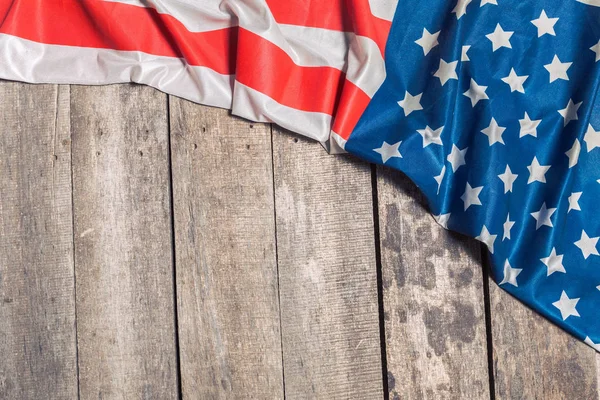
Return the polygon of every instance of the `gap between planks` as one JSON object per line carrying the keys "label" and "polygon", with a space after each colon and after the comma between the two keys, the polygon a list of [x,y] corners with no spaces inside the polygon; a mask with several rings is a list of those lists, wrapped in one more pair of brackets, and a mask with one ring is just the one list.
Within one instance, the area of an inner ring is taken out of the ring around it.
{"label": "gap between planks", "polygon": [[[489,389],[489,396],[499,398],[513,398],[519,394],[532,398],[542,398],[547,399],[560,398],[564,396],[575,398],[583,396],[587,398],[597,397],[598,390],[597,363],[598,358],[593,351],[577,341],[569,337],[563,332],[552,326],[546,321],[534,315],[531,311],[524,308],[498,288],[492,282],[484,296],[487,310],[483,311],[488,319],[488,331],[491,327],[492,336],[488,336],[486,347],[489,352],[490,348],[493,354],[488,354],[492,361],[492,365],[488,364],[490,384]],[[279,153],[275,148],[275,143],[287,152],[293,151],[293,143],[298,143],[289,136],[284,138],[277,138],[277,135],[287,135],[267,127],[269,132],[265,136],[270,143],[267,149],[265,146],[265,153],[270,153],[270,158],[266,163],[270,162],[270,175],[266,174],[265,183],[271,186],[271,200],[267,200],[273,204],[273,212],[270,218],[275,221],[281,218],[285,221],[296,218],[292,215],[286,215],[286,212],[296,212],[295,207],[284,207],[285,202],[279,204],[279,208],[283,207],[282,212],[277,216],[277,194],[275,186],[277,174],[275,170],[275,158]],[[171,258],[176,257],[180,250],[175,241],[174,230],[176,230],[174,193],[173,184],[174,167],[171,158],[174,151],[171,144],[169,132],[172,132],[171,121],[169,120],[166,128],[167,134],[166,139],[169,141],[166,146],[166,177],[169,197],[168,205],[170,217],[165,220],[165,224],[171,231]],[[291,352],[292,362],[297,356],[294,352],[302,351],[306,344],[289,335],[294,332],[296,322],[290,320],[284,324],[282,320],[288,317],[278,304],[277,317],[279,326],[276,333],[273,337],[277,337],[279,342],[293,339],[288,346]],[[373,234],[361,240],[371,240],[372,242],[383,243],[387,237],[378,231],[385,233],[388,222],[383,219],[382,214],[372,209],[371,212],[373,220],[371,227]],[[278,224],[274,221],[272,231],[274,246],[274,257],[275,275],[277,279],[276,288],[276,301],[279,305],[281,297],[279,280],[280,276],[279,267],[279,259],[277,245],[277,237],[281,235],[285,238],[296,233],[289,230],[278,232],[277,228]],[[60,126],[59,110],[50,109],[51,115],[38,115],[39,120],[31,119],[31,125],[42,121],[53,132],[57,132]],[[84,227],[75,234],[75,228],[71,233],[71,241],[79,243],[78,247],[90,245],[84,243],[98,234],[98,229]],[[76,371],[80,364],[89,363],[89,350],[86,354],[84,342],[84,355],[82,359],[77,359],[77,349],[75,348],[74,362],[67,357],[62,361],[67,363],[63,372],[68,374]],[[366,172],[370,179],[364,180],[371,183],[371,207],[384,207],[385,201],[379,201],[379,197],[383,194],[378,190],[377,181],[373,181],[373,175]],[[185,394],[183,378],[178,385],[178,374],[185,374],[179,370],[183,367],[178,361],[174,361],[175,365],[179,364],[174,372],[173,379],[174,384],[169,389],[176,397],[180,397],[181,393]],[[39,92],[34,96],[33,92],[46,90],[41,86],[31,86],[20,84],[3,83],[1,85],[13,85],[16,91],[26,93],[40,100]],[[292,379],[290,390],[292,394],[288,398],[293,398],[296,393],[311,393],[308,391],[302,391],[309,387],[305,384],[312,379]],[[171,289],[173,293],[168,301],[179,298],[181,294],[177,292],[178,286],[173,277],[182,272],[177,270],[176,260],[171,259],[170,264],[172,264]],[[393,336],[387,337],[376,329],[370,333],[374,332],[386,340],[379,344],[384,348],[387,341],[387,352],[392,353],[403,350],[393,343]],[[356,165],[352,166],[353,162],[331,160],[331,165],[343,170],[356,171]],[[175,342],[174,346],[177,347],[177,341],[180,336],[179,327],[183,323],[173,312],[173,333]],[[322,152],[318,145],[301,142],[302,154],[309,155],[313,152]],[[76,325],[77,313],[73,312],[73,332],[85,329],[90,323],[89,314],[85,317],[83,322],[80,326]],[[31,384],[28,389],[16,387],[20,392],[20,398],[27,398],[27,393],[40,393],[41,388]],[[532,332],[542,333],[547,338],[545,342],[534,339],[530,340],[522,339]],[[280,345],[279,350],[275,352],[279,364],[286,363],[284,346]],[[382,303],[375,290],[366,296],[371,300],[376,299],[374,303],[379,310]],[[380,249],[379,254],[374,256],[377,265],[382,264],[381,258],[393,257],[393,252],[386,256],[380,254],[387,250],[388,254],[390,250]],[[317,388],[317,394],[327,393],[326,382],[316,380]],[[23,135],[39,130],[41,125],[33,126],[22,131],[20,127],[15,129]],[[58,92],[52,93],[53,97],[69,89],[67,87],[57,87],[47,85],[46,88],[52,88]],[[309,167],[311,162],[330,162],[325,160],[328,156],[320,155],[315,158],[310,158]],[[126,97],[133,95],[127,91],[146,90],[147,89],[124,89],[116,91]],[[280,378],[281,384],[279,393],[283,393],[283,386],[285,382],[283,365],[281,365]],[[85,296],[77,298],[73,295],[74,308],[81,302],[85,305]],[[220,118],[227,119],[226,124],[239,124],[225,113]],[[380,282],[390,278],[389,273],[394,271],[389,269],[387,276],[384,269],[381,273]],[[383,306],[396,313],[396,308],[389,302],[383,302]],[[414,386],[408,385],[401,389],[411,398],[410,391]],[[36,214],[40,222],[48,219],[47,215],[43,214]],[[279,178],[281,182],[288,182],[293,175],[290,169],[289,173],[290,178],[284,177]],[[356,342],[359,350],[364,344],[366,340],[360,339]],[[57,161],[64,163],[64,154],[59,153]],[[305,184],[311,185],[311,178],[303,176]],[[52,185],[56,184],[58,175],[52,174]],[[75,383],[68,390],[79,390],[80,386]],[[35,324],[41,323],[41,321],[33,321],[32,332],[36,332]],[[27,112],[27,104],[20,103],[23,108],[20,112]],[[294,162],[300,162],[298,157],[285,158]],[[66,190],[73,194],[72,201],[79,201],[72,190]],[[391,188],[389,193],[393,194],[402,188]],[[105,89],[95,88],[88,90],[92,92],[96,90],[103,93]],[[388,367],[394,375],[394,365],[388,363]],[[299,254],[300,258],[290,258],[294,260],[301,260],[307,255]],[[76,158],[82,156],[78,152],[75,156],[76,163],[82,161]],[[411,369],[418,368],[422,361],[418,361]],[[89,388],[84,388],[82,396],[90,392]],[[28,116],[20,115],[19,119],[30,120]],[[27,242],[20,241],[19,246],[28,246]],[[175,349],[176,356],[181,355],[183,351]],[[379,373],[386,368],[380,364],[378,368]],[[35,362],[42,366],[45,361],[41,359]],[[351,393],[352,389],[361,390],[363,389],[349,387],[347,393]],[[387,263],[383,268],[393,268],[392,264]],[[69,143],[68,156],[73,156]],[[194,110],[200,110],[201,106],[193,105]],[[77,283],[73,277],[74,286],[80,286],[81,282]],[[296,173],[302,174],[307,172],[297,169]],[[10,199],[9,195],[4,195],[3,200]],[[294,249],[286,248],[283,253],[288,252]],[[62,333],[68,337],[68,329]],[[76,92],[84,91],[89,89],[77,89]],[[84,367],[83,375],[89,374]],[[574,376],[572,371],[581,371]],[[188,392],[188,397],[192,397],[193,392]],[[27,136],[22,136],[23,140],[29,140]],[[76,185],[82,185],[81,181],[76,181]],[[30,264],[35,268],[36,260]],[[380,362],[385,363],[387,358],[383,358]],[[302,193],[298,192],[296,196],[302,197]],[[518,345],[517,341],[521,341],[525,344]],[[139,126],[139,122],[134,122],[134,126]],[[396,380],[395,385],[398,390],[398,381]],[[383,285],[377,285],[381,291]],[[84,281],[84,288],[89,288]],[[540,371],[543,371],[545,376],[540,375]],[[83,382],[90,378],[83,377]],[[374,253],[378,252],[376,244]],[[119,151],[116,147],[111,151]],[[333,250],[325,248],[325,252]],[[32,103],[31,111],[35,110]],[[24,94],[24,100],[29,95]],[[414,268],[419,268],[419,265],[414,265]],[[8,305],[3,305],[7,311]],[[300,165],[296,164],[292,170]],[[6,205],[3,212],[7,212]],[[6,304],[15,304],[14,301]],[[106,89],[110,94],[112,90]],[[11,254],[7,251],[4,255]],[[243,124],[235,126],[247,126]],[[76,128],[75,133],[80,132]],[[510,311],[514,307],[516,311]],[[379,320],[377,326],[381,326]],[[384,329],[390,328],[384,325]],[[415,393],[419,392],[415,387]],[[5,270],[3,275],[7,276]],[[292,302],[293,307],[297,306]],[[284,332],[285,328],[289,333]],[[377,220],[382,217],[382,221]],[[6,229],[6,225],[1,228]],[[284,294],[284,299],[288,296]],[[178,308],[173,307],[173,311]],[[177,386],[181,384],[181,389]],[[390,384],[388,389],[392,389]],[[167,108],[166,112],[171,111]],[[578,380],[576,377],[583,378]],[[55,98],[51,100],[56,102]],[[2,365],[6,367],[7,363]],[[86,128],[82,128],[84,132]]]}

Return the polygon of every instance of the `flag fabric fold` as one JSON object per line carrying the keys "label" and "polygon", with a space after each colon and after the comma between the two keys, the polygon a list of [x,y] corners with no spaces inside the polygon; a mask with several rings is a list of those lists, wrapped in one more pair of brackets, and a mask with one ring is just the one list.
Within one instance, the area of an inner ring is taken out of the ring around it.
{"label": "flag fabric fold", "polygon": [[3,78],[30,82],[104,84],[123,82],[143,83],[198,103],[232,109],[235,115],[261,122],[274,122],[285,128],[318,140],[335,151],[347,138],[367,105],[385,78],[384,53],[395,7],[394,0],[335,0],[307,5],[304,0],[211,0],[198,2],[186,0],[0,0],[0,48],[1,53],[0,74]]}
{"label": "flag fabric fold", "polygon": [[440,226],[477,238],[488,247],[494,280],[504,289],[600,352],[600,215],[595,208],[600,191],[600,0],[403,0],[336,0],[307,2],[302,0],[0,0],[0,78],[25,82],[79,84],[142,83],[198,103],[231,109],[234,114],[258,122],[271,122],[322,142],[331,153],[346,151],[367,160],[400,169],[414,181],[427,197],[430,209]]}

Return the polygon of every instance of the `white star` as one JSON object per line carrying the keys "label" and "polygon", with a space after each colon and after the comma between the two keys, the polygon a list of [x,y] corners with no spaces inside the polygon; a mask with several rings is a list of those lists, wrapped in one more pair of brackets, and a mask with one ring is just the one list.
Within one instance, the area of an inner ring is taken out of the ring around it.
{"label": "white star", "polygon": [[531,120],[526,111],[523,119],[519,119],[520,129],[520,137],[523,137],[527,135],[530,135],[537,138],[537,128],[541,122],[541,120]]}
{"label": "white star", "polygon": [[543,66],[549,73],[549,82],[551,83],[559,79],[570,81],[568,76],[567,71],[572,64],[572,62],[562,63],[556,54],[551,63]]}
{"label": "white star", "polygon": [[547,276],[549,276],[556,272],[567,273],[562,263],[563,261],[563,255],[557,255],[555,248],[552,248],[551,253],[548,257],[542,258],[539,260],[547,266]]}
{"label": "white star", "polygon": [[564,119],[564,126],[566,126],[570,121],[574,120],[578,120],[578,116],[577,114],[578,110],[582,103],[582,102],[576,103],[578,104],[573,103],[572,99],[569,99],[568,105],[563,109],[557,111]]}
{"label": "white star", "polygon": [[501,24],[497,24],[494,32],[493,32],[485,36],[492,42],[493,48],[493,53],[501,47],[512,48],[510,41],[510,39],[514,32],[504,31],[500,25]]}
{"label": "white star", "polygon": [[582,192],[573,192],[568,198],[569,204],[568,213],[572,210],[576,210],[581,211],[581,209],[578,202],[582,194]]}
{"label": "white star", "polygon": [[462,94],[470,99],[473,107],[477,104],[480,100],[489,99],[488,95],[486,94],[487,86],[480,86],[471,78],[470,87],[467,91]]}
{"label": "white star", "polygon": [[594,343],[590,338],[586,336],[584,343],[585,343],[594,349],[598,352],[600,352],[600,343]]}
{"label": "white star", "polygon": [[470,61],[470,59],[467,53],[471,47],[470,45],[464,45],[462,46],[461,55],[461,62]]}
{"label": "white star", "polygon": [[466,164],[465,160],[465,156],[468,149],[469,148],[465,148],[461,150],[455,145],[453,144],[451,152],[447,157],[447,159],[451,164],[453,172],[456,172],[459,167]]}
{"label": "white star", "polygon": [[524,82],[528,79],[528,75],[518,76],[512,67],[509,75],[501,80],[506,83],[510,86],[511,92],[517,91],[521,93],[525,93],[523,86]]}
{"label": "white star", "polygon": [[439,67],[437,71],[435,72],[434,76],[439,78],[442,86],[444,86],[448,80],[453,79],[457,80],[458,78],[456,71],[456,68],[459,61],[455,61],[448,63],[442,59],[440,59]]}
{"label": "white star", "polygon": [[446,229],[448,229],[448,222],[451,215],[451,213],[445,213],[447,214],[443,214],[435,215],[434,218],[439,225]]}
{"label": "white star", "polygon": [[586,132],[583,140],[586,142],[587,147],[587,151],[590,152],[597,147],[600,147],[600,131],[595,131],[591,124],[588,124],[588,128]]}
{"label": "white star", "polygon": [[580,298],[572,299],[569,298],[565,291],[563,290],[560,298],[561,299],[551,304],[555,307],[560,311],[563,321],[567,319],[567,318],[571,316],[575,316],[579,317],[580,316],[576,309],[576,306]]}
{"label": "white star", "polygon": [[480,202],[479,195],[484,187],[482,186],[473,188],[467,181],[464,194],[461,196],[461,200],[463,200],[464,204],[464,208],[465,212],[471,205],[482,205],[481,200]]}
{"label": "white star", "polygon": [[399,147],[403,141],[400,141],[394,144],[389,144],[384,141],[381,147],[372,150],[378,153],[382,156],[382,160],[384,164],[391,158],[395,157],[402,158],[402,156],[399,151]]}
{"label": "white star", "polygon": [[595,62],[596,62],[600,61],[600,41],[599,39],[598,43],[591,47],[590,48],[591,51],[595,52],[596,56],[595,57]]}
{"label": "white star", "polygon": [[487,4],[489,4],[498,5],[497,0],[481,0],[480,8]]}
{"label": "white star", "polygon": [[425,127],[427,128],[418,130],[417,131],[423,138],[423,148],[424,148],[431,144],[435,144],[442,145],[441,134],[443,130],[444,126],[442,126],[438,129],[434,130],[428,126]]}
{"label": "white star", "polygon": [[518,176],[517,174],[513,174],[509,166],[507,165],[504,173],[498,175],[498,176],[502,181],[504,184],[504,193],[511,192],[512,192],[513,186],[514,181],[516,180]]}
{"label": "white star", "polygon": [[596,237],[590,238],[585,231],[582,230],[581,238],[574,243],[582,252],[584,259],[587,259],[591,255],[600,255],[596,248],[597,243],[600,237]]}
{"label": "white star", "polygon": [[515,221],[510,221],[510,217],[508,213],[507,215],[507,218],[505,222],[503,224],[503,237],[502,241],[504,241],[506,239],[511,239],[510,234],[510,232],[515,223]]}
{"label": "white star", "polygon": [[530,173],[529,178],[527,183],[530,184],[537,181],[538,182],[546,183],[545,174],[549,170],[551,166],[544,166],[540,165],[536,157],[534,157],[530,166],[527,167]]}
{"label": "white star", "polygon": [[425,56],[430,52],[432,48],[436,47],[439,43],[438,38],[440,31],[431,34],[425,27],[421,38],[415,41],[415,43],[422,47]]}
{"label": "white star", "polygon": [[539,18],[531,21],[531,23],[537,27],[538,33],[538,38],[546,34],[553,35],[551,36],[556,36],[555,29],[554,31],[554,26],[559,19],[560,18],[548,18],[545,10],[542,10]]}
{"label": "white star", "polygon": [[405,91],[405,95],[404,99],[398,102],[398,104],[403,110],[406,117],[414,111],[422,110],[423,108],[420,103],[421,97],[422,97],[422,93],[415,96],[411,95],[408,91]]}
{"label": "white star", "polygon": [[581,150],[581,146],[579,140],[577,139],[576,138],[571,149],[566,152],[565,153],[569,159],[569,168],[571,168],[577,165],[579,156]]}
{"label": "white star", "polygon": [[498,284],[501,285],[508,283],[516,287],[518,287],[517,279],[518,275],[522,272],[522,269],[514,268],[512,268],[508,260],[506,260],[504,266],[504,276],[503,280]]}
{"label": "white star", "polygon": [[506,128],[505,127],[501,127],[497,124],[496,120],[492,117],[491,121],[489,126],[481,131],[483,133],[488,137],[489,147],[496,143],[504,144],[502,137],[502,135]]}
{"label": "white star", "polygon": [[475,239],[485,243],[489,250],[492,255],[494,252],[494,243],[497,237],[497,235],[491,235],[486,226],[484,225],[479,236],[475,237]]}
{"label": "white star", "polygon": [[445,174],[446,170],[446,166],[444,165],[439,175],[435,176],[434,177],[434,178],[438,185],[438,189],[437,192],[439,195],[440,187],[441,189],[441,184]]}
{"label": "white star", "polygon": [[540,210],[536,212],[531,213],[531,215],[536,221],[536,230],[543,226],[554,227],[551,220],[551,216],[556,212],[556,208],[552,208],[548,209],[544,201]]}
{"label": "white star", "polygon": [[471,3],[472,0],[458,0],[457,4],[456,5],[452,11],[452,13],[456,13],[456,18],[459,19],[466,14],[466,10],[467,6]]}

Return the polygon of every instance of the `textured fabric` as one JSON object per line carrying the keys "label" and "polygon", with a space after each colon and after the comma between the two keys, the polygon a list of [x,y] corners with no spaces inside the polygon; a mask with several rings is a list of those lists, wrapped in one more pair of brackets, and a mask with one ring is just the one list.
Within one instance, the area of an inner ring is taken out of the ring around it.
{"label": "textured fabric", "polygon": [[232,109],[234,114],[260,122],[274,122],[286,128],[318,140],[329,146],[332,135],[334,150],[347,139],[370,100],[385,78],[384,52],[397,0],[335,0],[307,3],[301,0],[0,0],[0,78],[32,82],[100,84],[123,82],[143,83],[199,103]]}
{"label": "textured fabric", "polygon": [[0,78],[31,82],[99,84],[136,81],[199,103],[232,109],[234,114],[256,121],[271,122],[323,142],[331,152],[347,151],[372,162],[382,163],[405,172],[424,192],[437,221],[444,227],[477,238],[487,245],[492,261],[492,275],[501,287],[590,345],[600,351],[600,252],[600,215],[593,206],[600,197],[600,102],[597,97],[600,80],[600,0],[343,0],[314,1],[296,0],[78,0],[0,0]]}
{"label": "textured fabric", "polygon": [[438,222],[446,228],[477,238],[486,244],[491,255],[493,279],[504,289],[600,351],[600,263],[598,244],[600,233],[600,214],[596,208],[600,197],[600,101],[597,97],[600,80],[600,7],[575,1],[537,0],[522,1],[492,0],[449,2],[445,0],[404,0],[399,6],[387,46],[387,79],[372,100],[346,145],[346,150],[371,161],[385,164],[404,171],[423,191]]}

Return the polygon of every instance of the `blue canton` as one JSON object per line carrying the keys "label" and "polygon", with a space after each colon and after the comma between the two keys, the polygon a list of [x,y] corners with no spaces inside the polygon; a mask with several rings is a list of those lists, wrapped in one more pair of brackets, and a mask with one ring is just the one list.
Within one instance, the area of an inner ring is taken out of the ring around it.
{"label": "blue canton", "polygon": [[386,50],[387,78],[371,102],[345,146],[346,150],[363,158],[401,170],[415,182],[427,197],[431,211],[441,226],[476,238],[486,244],[491,256],[493,277],[500,286],[600,352],[600,213],[597,207],[600,199],[600,0],[428,0],[405,0],[399,2]]}

